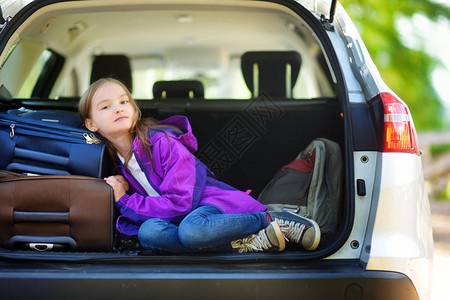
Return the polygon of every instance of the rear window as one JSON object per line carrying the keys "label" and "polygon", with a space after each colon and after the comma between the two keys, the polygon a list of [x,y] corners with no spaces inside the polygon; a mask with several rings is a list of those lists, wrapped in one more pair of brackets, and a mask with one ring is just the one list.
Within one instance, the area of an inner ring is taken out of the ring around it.
{"label": "rear window", "polygon": [[[203,86],[205,99],[249,99],[256,95],[249,86],[249,81],[259,79],[246,79],[243,75],[242,56],[248,52],[296,52],[300,58],[300,64],[298,69],[287,63],[287,73],[272,74],[273,79],[283,81],[290,75],[294,81],[286,80],[289,90],[289,98],[305,99],[334,96],[334,87],[322,48],[310,32],[310,28],[293,15],[281,11],[260,9],[244,9],[236,11],[226,9],[182,10],[162,10],[122,11],[118,12],[114,10],[97,12],[93,9],[89,12],[73,12],[62,17],[54,16],[49,17],[43,16],[37,17],[24,29],[20,42],[11,55],[17,58],[5,61],[5,68],[13,73],[1,72],[2,79],[6,86],[15,97],[25,98],[30,96],[37,79],[44,70],[44,65],[50,54],[49,47],[67,59],[50,94],[51,98],[80,96],[90,83],[93,58],[98,55],[123,54],[130,60],[133,86],[133,96],[138,99],[154,99],[152,86],[159,81],[190,80],[200,81]],[[28,58],[18,68],[16,62],[27,55],[33,59]],[[267,76],[255,70],[253,76]],[[124,26],[116,20],[128,20]],[[269,72],[279,72],[274,69]]]}

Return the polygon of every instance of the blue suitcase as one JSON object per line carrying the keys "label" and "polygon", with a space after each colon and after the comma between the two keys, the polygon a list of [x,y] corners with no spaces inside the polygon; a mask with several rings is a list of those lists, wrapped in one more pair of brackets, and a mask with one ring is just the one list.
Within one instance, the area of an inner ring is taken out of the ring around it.
{"label": "blue suitcase", "polygon": [[108,154],[104,142],[82,126],[82,123],[77,113],[73,112],[51,110],[45,111],[29,111],[11,110],[0,114],[0,169],[22,173],[54,175],[81,175],[101,178],[107,175],[108,169]]}

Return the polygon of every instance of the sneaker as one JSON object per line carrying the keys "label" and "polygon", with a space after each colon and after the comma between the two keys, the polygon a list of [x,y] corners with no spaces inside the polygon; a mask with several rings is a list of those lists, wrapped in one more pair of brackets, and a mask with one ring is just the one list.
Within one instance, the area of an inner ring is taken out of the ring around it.
{"label": "sneaker", "polygon": [[293,242],[300,244],[305,250],[314,250],[318,247],[320,240],[321,236],[320,229],[317,223],[313,220],[305,218],[293,213],[284,211],[282,212],[269,212],[270,217],[272,221],[277,221],[280,226],[283,233],[287,240]]}
{"label": "sneaker", "polygon": [[231,242],[232,248],[238,249],[239,253],[253,252],[268,251],[283,251],[285,248],[285,238],[282,232],[279,224],[275,221],[272,221],[267,228],[261,230],[256,234],[252,234],[247,237]]}

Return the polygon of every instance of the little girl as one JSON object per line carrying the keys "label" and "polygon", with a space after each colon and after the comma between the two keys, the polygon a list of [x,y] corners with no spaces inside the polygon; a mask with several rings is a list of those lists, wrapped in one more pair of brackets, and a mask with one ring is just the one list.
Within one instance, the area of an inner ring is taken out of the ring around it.
{"label": "little girl", "polygon": [[316,250],[320,240],[320,229],[314,221],[284,212],[265,213],[266,207],[247,194],[215,179],[211,171],[192,154],[197,150],[197,142],[186,117],[174,116],[159,122],[142,118],[138,106],[125,86],[115,79],[108,78],[98,80],[92,84],[82,97],[79,104],[79,112],[87,128],[93,132],[97,132],[105,138],[108,149],[114,159],[121,175],[110,176],[104,180],[113,188],[115,205],[120,213],[116,226],[119,231],[126,235],[137,235],[143,247],[151,250],[178,253],[186,253],[202,251],[233,251],[237,252],[282,251],[285,247],[285,239],[299,244],[306,250]]}

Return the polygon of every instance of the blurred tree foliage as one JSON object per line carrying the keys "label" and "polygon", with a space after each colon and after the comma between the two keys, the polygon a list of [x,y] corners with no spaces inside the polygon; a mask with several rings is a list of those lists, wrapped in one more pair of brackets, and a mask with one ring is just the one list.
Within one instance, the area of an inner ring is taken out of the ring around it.
{"label": "blurred tree foliage", "polygon": [[[402,43],[401,37],[396,27],[396,19],[402,17],[410,18],[416,14],[422,14],[434,22],[440,17],[450,18],[450,7],[430,0],[339,0],[355,24],[384,81],[401,99],[407,103],[414,118],[415,125],[417,130],[436,129],[444,127],[443,108],[438,95],[432,86],[431,73],[438,63],[422,49],[410,49]],[[442,39],[449,39],[449,37],[442,37]]]}

